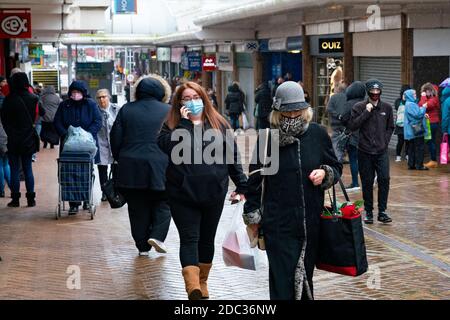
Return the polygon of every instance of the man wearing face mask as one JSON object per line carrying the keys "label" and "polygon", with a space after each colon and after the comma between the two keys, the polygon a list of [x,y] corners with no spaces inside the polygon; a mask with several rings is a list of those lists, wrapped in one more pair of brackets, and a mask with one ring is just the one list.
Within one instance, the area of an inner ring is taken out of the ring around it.
{"label": "man wearing face mask", "polygon": [[389,171],[388,145],[395,126],[394,124],[392,106],[385,102],[380,100],[383,87],[382,83],[376,79],[371,79],[366,82],[366,90],[368,94],[368,99],[354,105],[351,113],[351,117],[349,125],[350,130],[359,130],[360,134],[358,148],[358,155],[359,171],[361,179],[364,203],[366,213],[365,224],[373,224],[373,185],[375,174],[377,175],[378,189],[378,221],[384,223],[389,223],[393,221],[386,212],[389,190],[389,182],[390,178]]}
{"label": "man wearing face mask", "polygon": [[[97,134],[102,126],[102,117],[97,103],[91,98],[88,95],[87,89],[82,81],[73,81],[69,87],[68,94],[69,98],[61,102],[55,115],[54,120],[54,126],[60,137],[60,154],[64,148],[64,143],[69,126],[80,127],[91,133],[96,142],[98,148]],[[70,202],[69,216],[77,213],[80,203],[76,202]],[[97,151],[95,162],[99,163],[99,155]],[[83,208],[84,210],[88,209],[87,203],[84,203]]]}

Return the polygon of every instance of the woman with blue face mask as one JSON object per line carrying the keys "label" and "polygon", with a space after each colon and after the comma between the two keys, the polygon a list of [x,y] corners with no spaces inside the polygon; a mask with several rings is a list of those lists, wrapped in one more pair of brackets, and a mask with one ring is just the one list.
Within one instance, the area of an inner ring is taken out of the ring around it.
{"label": "woman with blue face mask", "polygon": [[[236,186],[236,190],[232,193],[232,197],[238,194],[243,196],[247,186],[247,179],[240,165],[237,160],[238,152],[234,138],[230,143],[226,143],[225,134],[229,126],[227,122],[214,108],[204,89],[196,83],[188,82],[179,87],[173,98],[171,111],[158,137],[158,143],[160,147],[169,157],[169,165],[166,171],[166,188],[168,195],[172,217],[177,227],[180,238],[180,257],[187,294],[189,299],[195,300],[209,297],[207,282],[214,254],[214,241],[217,228],[222,212],[230,177]],[[233,162],[227,165],[226,151],[230,147],[234,147]],[[207,159],[210,149],[214,149],[214,155],[211,159]],[[214,134],[213,139],[205,138],[208,133]],[[177,137],[181,136],[181,142]]]}

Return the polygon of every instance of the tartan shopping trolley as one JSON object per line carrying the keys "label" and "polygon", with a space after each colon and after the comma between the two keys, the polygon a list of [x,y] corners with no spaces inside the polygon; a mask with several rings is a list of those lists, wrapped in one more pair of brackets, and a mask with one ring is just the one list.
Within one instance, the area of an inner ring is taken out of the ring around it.
{"label": "tartan shopping trolley", "polygon": [[91,220],[94,218],[96,208],[93,202],[94,169],[94,156],[88,152],[78,152],[66,151],[61,153],[58,159],[58,181],[59,185],[58,204],[56,209],[55,218],[57,219],[61,217],[61,212],[66,211],[65,202],[82,202],[87,203],[88,210]]}

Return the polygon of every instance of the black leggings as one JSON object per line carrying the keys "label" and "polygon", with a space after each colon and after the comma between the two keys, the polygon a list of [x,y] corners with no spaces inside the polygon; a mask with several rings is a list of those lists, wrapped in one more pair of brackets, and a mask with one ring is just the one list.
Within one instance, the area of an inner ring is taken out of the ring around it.
{"label": "black leggings", "polygon": [[173,220],[178,230],[180,239],[180,259],[182,267],[193,265],[197,265],[200,263],[211,263],[214,255],[214,241],[216,232],[223,208],[225,197],[212,205],[202,205],[191,203],[179,202],[175,199],[169,198],[170,207]]}

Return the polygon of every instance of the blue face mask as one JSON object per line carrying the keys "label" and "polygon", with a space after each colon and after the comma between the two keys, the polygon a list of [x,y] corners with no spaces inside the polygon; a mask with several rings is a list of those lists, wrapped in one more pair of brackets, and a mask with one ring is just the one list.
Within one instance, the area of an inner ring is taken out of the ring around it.
{"label": "blue face mask", "polygon": [[192,115],[196,115],[200,114],[203,110],[204,107],[202,99],[197,99],[195,100],[191,100],[185,103],[185,106],[190,110]]}

